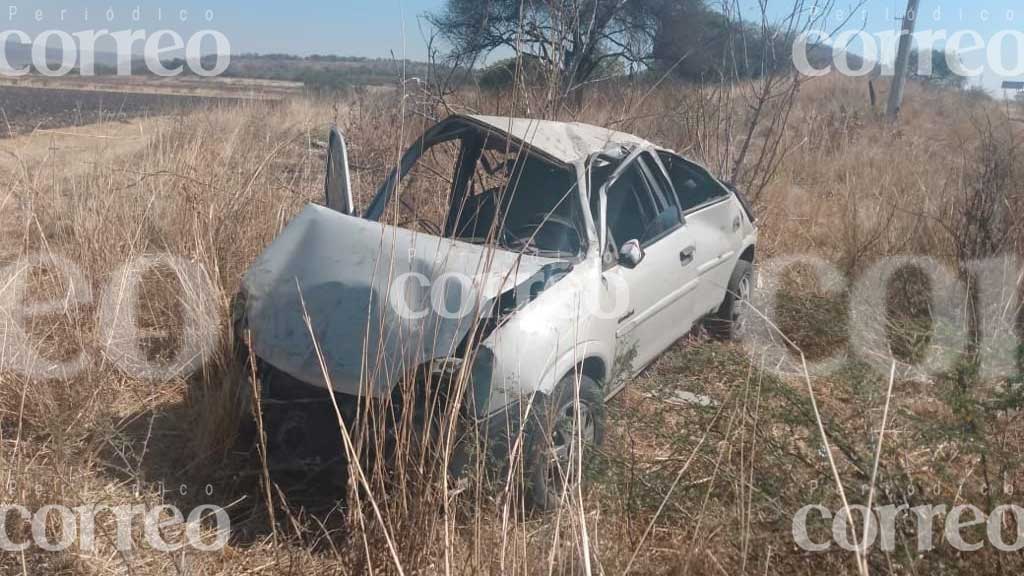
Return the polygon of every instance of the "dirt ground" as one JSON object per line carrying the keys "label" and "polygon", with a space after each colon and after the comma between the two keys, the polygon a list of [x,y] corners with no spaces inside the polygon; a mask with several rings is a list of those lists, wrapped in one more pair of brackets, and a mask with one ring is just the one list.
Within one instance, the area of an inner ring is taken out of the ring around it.
{"label": "dirt ground", "polygon": [[5,85],[0,81],[0,140],[43,130],[62,129],[71,126],[84,126],[114,122],[130,122],[138,118],[142,118],[184,113],[203,105],[215,105],[223,99],[156,93],[132,93],[101,90],[59,89]]}

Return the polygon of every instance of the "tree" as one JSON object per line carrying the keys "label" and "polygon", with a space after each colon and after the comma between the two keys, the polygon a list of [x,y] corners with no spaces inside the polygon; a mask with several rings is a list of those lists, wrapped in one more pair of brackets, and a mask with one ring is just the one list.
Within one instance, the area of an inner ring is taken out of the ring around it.
{"label": "tree", "polygon": [[592,80],[611,61],[617,60],[639,65],[649,56],[653,25],[651,12],[640,7],[649,2],[666,0],[539,0],[533,3],[519,0],[447,0],[445,8],[440,12],[427,15],[427,20],[452,48],[449,58],[464,66],[497,51],[510,50],[517,57],[524,57],[541,66],[561,96],[566,95]]}
{"label": "tree", "polygon": [[[840,29],[851,17],[831,19],[835,0],[795,0],[787,10],[779,13],[769,9],[767,0],[758,0],[752,12],[738,0],[722,1],[714,12],[699,0],[665,1],[654,44],[656,61],[664,70],[698,82],[703,89],[698,100],[700,124],[714,126],[713,133],[730,135],[726,138],[708,140],[700,156],[731,184],[746,191],[755,201],[776,175],[786,152],[783,146],[783,137],[800,88],[806,80],[792,64],[792,48],[797,40],[812,31],[824,32],[828,24]],[[822,44],[807,43],[808,55],[822,53]],[[856,15],[861,3],[848,12]]]}
{"label": "tree", "polygon": [[545,76],[544,66],[533,57],[524,56],[520,58],[506,58],[498,61],[481,70],[478,79],[480,87],[493,90],[503,90],[515,85],[517,80],[523,84],[531,86],[543,83]]}
{"label": "tree", "polygon": [[787,36],[772,28],[768,34],[762,34],[760,23],[743,22],[724,13],[709,9],[702,0],[665,2],[659,7],[657,20],[659,24],[654,38],[652,56],[656,68],[682,78],[700,81],[714,81],[724,78],[734,80],[772,74],[786,70],[791,64],[791,45],[786,45]]}
{"label": "tree", "polygon": [[909,65],[910,77],[933,84],[958,88],[963,88],[967,78],[956,73],[949,62],[959,62],[959,57],[956,53],[933,49],[925,53],[928,59],[923,61],[921,53],[917,50],[911,52]]}

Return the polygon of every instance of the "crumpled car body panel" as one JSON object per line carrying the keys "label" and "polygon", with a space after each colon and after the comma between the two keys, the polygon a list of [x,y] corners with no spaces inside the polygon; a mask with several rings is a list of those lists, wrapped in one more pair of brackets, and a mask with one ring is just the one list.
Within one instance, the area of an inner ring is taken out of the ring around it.
{"label": "crumpled car body panel", "polygon": [[[432,360],[451,356],[495,296],[513,287],[556,259],[518,254],[486,246],[445,239],[338,213],[313,204],[298,215],[256,261],[242,281],[246,300],[246,321],[253,352],[261,359],[300,380],[345,394],[387,397],[403,374]],[[317,356],[309,325],[325,362],[323,368]],[[442,306],[431,305],[431,298],[440,299]],[[453,281],[457,278],[470,278],[471,283]]]}

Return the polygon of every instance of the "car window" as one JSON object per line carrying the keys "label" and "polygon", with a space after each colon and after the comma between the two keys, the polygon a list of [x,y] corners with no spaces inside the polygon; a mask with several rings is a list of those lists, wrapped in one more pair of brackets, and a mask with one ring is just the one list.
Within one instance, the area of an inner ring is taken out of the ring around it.
{"label": "car window", "polygon": [[[618,177],[606,191],[607,244],[605,248],[606,266],[614,265],[616,251],[628,240],[639,240],[642,246],[649,246],[682,224],[681,214],[671,186],[665,178],[664,173],[652,157],[645,153],[636,158]],[[591,187],[599,187],[610,177],[613,164],[594,166],[591,173]],[[591,199],[591,209],[595,223],[600,221],[599,196],[595,193]]]}
{"label": "car window", "polygon": [[654,192],[659,212],[679,206],[677,198],[672,185],[666,177],[665,172],[650,154],[644,154],[638,159],[643,165],[649,181],[653,183]]}
{"label": "car window", "polygon": [[647,224],[655,218],[656,210],[651,190],[639,164],[635,162],[607,189],[607,223],[609,233],[616,247],[629,240],[642,238]]}
{"label": "car window", "polygon": [[[642,246],[648,246],[678,227],[682,224],[681,212],[671,185],[667,180],[663,171],[651,155],[644,153],[636,159],[633,165],[614,186],[627,186],[635,190],[642,224],[639,230],[632,230],[633,235],[626,237],[615,235],[616,241],[621,242],[631,239],[639,239]],[[609,222],[614,232],[612,208],[609,207]]]}
{"label": "car window", "polygon": [[383,213],[380,221],[426,234],[440,235],[443,228],[455,179],[457,163],[462,145],[460,137],[436,142],[423,151],[417,161],[402,176]]}
{"label": "car window", "polygon": [[396,182],[386,196],[378,194],[367,213],[377,214],[380,221],[419,232],[476,243],[493,243],[512,251],[555,256],[576,256],[585,246],[585,238],[581,230],[576,173],[570,168],[554,164],[532,153],[523,145],[498,134],[464,129],[428,143],[420,151],[413,147],[406,153]]}
{"label": "car window", "polygon": [[471,242],[494,241],[506,249],[545,254],[576,255],[582,250],[583,236],[580,231],[578,204],[573,201],[577,194],[576,175],[571,169],[555,165],[531,153],[521,145],[499,135],[487,134],[480,142],[475,164],[469,170],[466,191],[452,207],[449,217],[448,235]]}
{"label": "car window", "polygon": [[667,171],[677,194],[681,210],[685,213],[697,207],[728,196],[728,191],[716,181],[707,173],[677,156],[666,152],[660,152],[659,156]]}

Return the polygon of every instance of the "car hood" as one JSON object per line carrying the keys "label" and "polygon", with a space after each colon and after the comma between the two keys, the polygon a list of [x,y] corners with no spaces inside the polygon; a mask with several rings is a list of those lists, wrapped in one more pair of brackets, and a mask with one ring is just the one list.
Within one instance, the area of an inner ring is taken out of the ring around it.
{"label": "car hood", "polygon": [[322,355],[330,384],[336,392],[384,397],[405,373],[433,359],[451,356],[480,315],[481,309],[490,312],[492,299],[533,277],[546,266],[561,263],[558,259],[518,254],[496,248],[436,237],[347,215],[311,204],[290,223],[244,275],[245,319],[254,353],[267,363],[307,383],[328,387],[306,320],[306,313]]}

